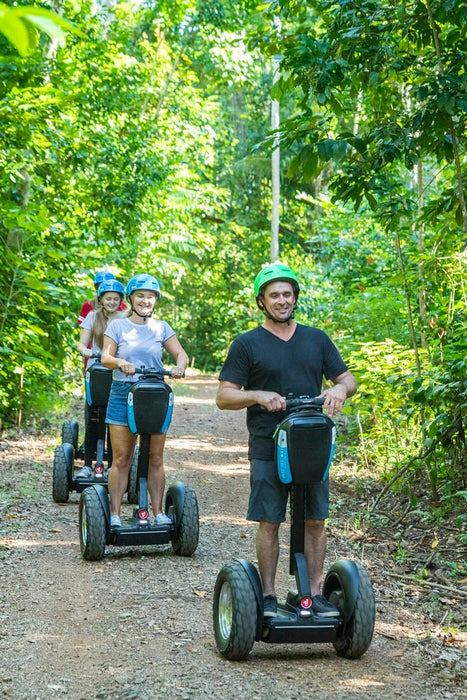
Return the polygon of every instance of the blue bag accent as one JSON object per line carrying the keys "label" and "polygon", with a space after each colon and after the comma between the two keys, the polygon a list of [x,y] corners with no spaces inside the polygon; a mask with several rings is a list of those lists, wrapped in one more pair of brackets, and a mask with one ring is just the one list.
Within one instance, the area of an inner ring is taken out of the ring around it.
{"label": "blue bag accent", "polygon": [[323,478],[325,481],[328,476],[335,450],[336,435],[337,433],[335,426],[332,429],[332,441],[330,454],[329,459]]}
{"label": "blue bag accent", "polygon": [[169,404],[168,406],[166,418],[162,426],[161,431],[162,434],[166,432],[170,424],[172,418],[174,399],[174,395],[170,393],[169,400]]}
{"label": "blue bag accent", "polygon": [[276,439],[276,456],[278,475],[281,482],[285,484],[290,484],[292,481],[292,477],[288,455],[287,440],[287,433],[283,430],[279,430]]}
{"label": "blue bag accent", "polygon": [[128,426],[131,432],[135,434],[138,432],[136,425],[135,417],[133,407],[133,395],[131,391],[129,391],[127,399],[127,412]]}
{"label": "blue bag accent", "polygon": [[90,384],[90,375],[89,370],[87,370],[85,376],[85,393],[86,401],[88,405],[92,405],[91,389]]}

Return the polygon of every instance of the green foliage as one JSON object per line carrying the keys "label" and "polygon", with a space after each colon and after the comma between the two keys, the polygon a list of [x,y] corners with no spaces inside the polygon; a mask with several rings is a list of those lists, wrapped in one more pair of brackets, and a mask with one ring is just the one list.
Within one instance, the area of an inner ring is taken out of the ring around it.
{"label": "green foliage", "polygon": [[418,379],[414,382],[410,397],[414,403],[423,406],[425,446],[431,450],[428,462],[431,478],[437,490],[440,486],[444,498],[460,494],[460,488],[465,487],[464,474],[465,457],[467,449],[467,377],[466,345],[462,347],[454,348],[447,367],[443,366],[434,369],[429,376]]}
{"label": "green foliage", "polygon": [[65,44],[66,32],[70,32],[82,37],[85,35],[75,26],[65,19],[53,12],[44,8],[31,6],[10,7],[4,3],[0,3],[0,31],[17,50],[21,56],[25,57],[33,53],[38,46],[39,32],[43,32],[63,46]]}
{"label": "green foliage", "polygon": [[[198,370],[217,372],[233,337],[261,322],[251,287],[257,271],[270,257],[270,156],[275,137],[269,130],[271,93],[281,104],[281,182],[280,257],[298,272],[302,290],[296,320],[324,328],[334,339],[360,382],[360,392],[351,403],[359,421],[350,422],[351,447],[376,475],[388,483],[403,469],[394,486],[408,490],[416,508],[417,489],[429,488],[446,508],[465,491],[465,384],[465,220],[462,198],[465,163],[465,9],[454,1],[426,3],[319,1],[270,3],[182,0],[147,5],[65,6],[64,13],[86,33],[64,47],[48,40],[59,38],[54,29],[41,34],[37,50],[22,59],[7,45],[0,62],[0,420],[13,423],[21,412],[35,419],[54,410],[47,399],[79,376],[76,320],[82,301],[93,294],[92,277],[97,268],[108,267],[125,283],[134,273],[147,270],[157,275],[163,290],[158,312],[172,324]],[[271,87],[270,56],[281,54],[281,80]]]}
{"label": "green foliage", "polygon": [[[463,137],[467,112],[467,83],[464,69],[466,16],[464,8],[454,3],[432,3],[429,8],[423,3],[365,2],[354,4],[342,1],[299,3],[292,0],[270,10],[279,12],[284,19],[283,33],[278,47],[275,32],[267,35],[269,52],[283,54],[282,76],[276,88],[279,94],[286,95],[293,90],[302,96],[299,110],[282,124],[283,144],[300,144],[300,149],[289,165],[289,175],[300,171],[306,181],[329,174],[329,164],[333,165],[330,185],[338,200],[354,202],[356,209],[366,202],[393,229],[414,207],[415,201],[407,195],[407,174],[420,159],[433,159],[443,167],[454,161]],[[457,186],[434,192],[434,201],[428,204],[432,216],[442,203],[451,210],[451,227],[462,227],[467,235],[467,221],[459,196],[463,180],[462,169],[457,165],[455,175]]]}

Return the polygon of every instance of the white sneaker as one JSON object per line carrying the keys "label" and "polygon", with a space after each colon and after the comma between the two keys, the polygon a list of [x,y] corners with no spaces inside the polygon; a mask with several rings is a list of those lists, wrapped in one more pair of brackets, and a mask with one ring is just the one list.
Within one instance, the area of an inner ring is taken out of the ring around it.
{"label": "white sneaker", "polygon": [[161,512],[154,518],[154,525],[171,525],[172,521],[166,514]]}
{"label": "white sneaker", "polygon": [[118,515],[111,515],[110,524],[111,527],[119,527],[122,525],[120,516]]}
{"label": "white sneaker", "polygon": [[85,466],[80,469],[76,475],[76,478],[80,479],[81,478],[88,478],[92,476],[92,468],[89,466]]}

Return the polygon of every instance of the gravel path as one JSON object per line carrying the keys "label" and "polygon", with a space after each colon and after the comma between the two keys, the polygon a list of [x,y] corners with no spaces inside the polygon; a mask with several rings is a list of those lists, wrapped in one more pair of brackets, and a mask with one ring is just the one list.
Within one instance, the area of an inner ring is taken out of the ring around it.
{"label": "gravel path", "polygon": [[[249,491],[244,412],[219,412],[213,401],[217,380],[195,375],[174,386],[176,402],[166,450],[167,481],[183,480],[196,491],[200,513],[200,544],[193,558],[175,557],[170,545],[128,548],[107,547],[103,561],[87,562],[81,558],[78,534],[78,494],[72,492],[69,502],[63,505],[52,502],[52,455],[60,434],[60,424],[45,434],[24,430],[22,434],[4,432],[0,438],[0,690],[4,697],[29,700],[66,697],[75,700],[106,698],[147,700],[160,697],[175,700],[269,698],[331,700],[417,698],[462,699],[466,635],[458,632],[462,619],[461,599],[445,589],[414,585],[410,560],[400,564],[396,557],[393,534],[358,530],[355,516],[365,503],[350,487],[345,465],[336,466],[332,475],[334,513],[329,522],[328,563],[343,556],[362,560],[371,575],[377,601],[377,618],[374,639],[367,653],[356,662],[339,658],[331,645],[256,645],[246,662],[228,662],[217,653],[212,630],[213,587],[221,565],[238,556],[254,561],[255,527],[244,519]],[[288,532],[282,528],[279,590],[283,596],[294,582],[288,577]]]}

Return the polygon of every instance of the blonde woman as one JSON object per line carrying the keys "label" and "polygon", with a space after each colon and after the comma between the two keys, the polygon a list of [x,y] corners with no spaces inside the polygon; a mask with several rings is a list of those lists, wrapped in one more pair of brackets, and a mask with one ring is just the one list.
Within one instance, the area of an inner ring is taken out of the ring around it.
{"label": "blonde woman", "polygon": [[[106,279],[99,286],[97,292],[97,305],[95,310],[89,312],[83,321],[80,328],[80,338],[78,344],[78,350],[83,357],[87,359],[87,369],[96,362],[97,358],[92,356],[102,353],[104,333],[110,320],[123,316],[125,312],[119,311],[123,300],[124,292],[123,284],[115,279]],[[92,464],[98,438],[98,422],[97,409],[86,402],[85,411],[85,421],[86,427],[84,449],[84,465],[75,478],[89,478],[92,474]],[[111,462],[111,448],[109,443],[108,447],[109,457],[109,465]]]}

